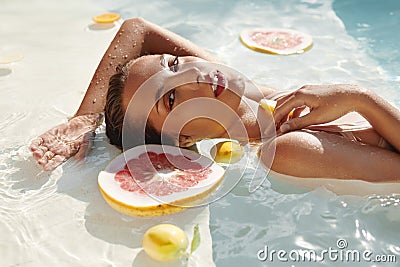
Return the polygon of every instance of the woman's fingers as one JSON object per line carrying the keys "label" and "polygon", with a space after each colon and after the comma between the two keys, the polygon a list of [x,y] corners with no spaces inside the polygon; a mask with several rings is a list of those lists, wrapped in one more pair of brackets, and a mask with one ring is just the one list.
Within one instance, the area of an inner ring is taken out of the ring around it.
{"label": "woman's fingers", "polygon": [[39,165],[41,165],[44,170],[46,171],[50,171],[54,169],[63,162],[65,161],[66,157],[61,155],[56,154],[51,151],[46,151],[48,152],[44,153],[43,157],[41,158],[37,161]]}
{"label": "woman's fingers", "polygon": [[48,151],[44,153],[42,157],[38,160],[38,163],[43,166],[47,164],[49,160],[51,160],[55,155],[52,151]]}
{"label": "woman's fingers", "polygon": [[294,94],[292,93],[290,93],[290,94],[282,96],[276,99],[277,104],[275,105],[278,106],[279,106],[283,103]]}
{"label": "woman's fingers", "polygon": [[306,109],[306,106],[302,106],[304,107],[296,108],[293,112],[293,116],[292,114],[291,118],[296,118],[300,117],[301,113]]}
{"label": "woman's fingers", "polygon": [[32,151],[32,148],[38,147],[42,145],[43,141],[44,140],[40,137],[37,137],[39,138],[36,138],[31,142],[31,146],[30,147]]}
{"label": "woman's fingers", "polygon": [[287,118],[290,112],[297,108],[299,108],[305,106],[306,104],[304,100],[301,96],[294,94],[293,94],[281,103],[280,104],[278,103],[274,111],[273,115],[275,122],[281,122],[283,118]]}
{"label": "woman's fingers", "polygon": [[37,158],[37,160],[43,157],[44,155],[48,150],[49,149],[45,146],[40,146],[38,147],[37,147],[33,150],[31,149],[33,155],[36,160]]}
{"label": "woman's fingers", "polygon": [[31,144],[29,148],[30,150],[33,154],[36,159],[40,159],[47,150],[47,147],[43,146],[42,147],[43,141],[44,140],[40,137],[39,137],[35,139],[31,142]]}
{"label": "woman's fingers", "polygon": [[103,115],[97,113],[95,114],[89,114],[75,117],[66,123],[61,124],[49,130],[31,142],[30,149],[38,164],[42,166],[46,170],[52,170],[60,164],[66,159],[80,152],[77,156],[78,160],[84,158],[89,147],[91,139],[93,139],[92,131],[93,131],[102,123]]}
{"label": "woman's fingers", "polygon": [[313,124],[315,124],[316,120],[315,115],[315,111],[313,111],[301,117],[297,117],[289,120],[282,124],[279,129],[281,133],[285,133],[290,131],[297,130],[304,128]]}
{"label": "woman's fingers", "polygon": [[63,156],[59,155],[55,155],[52,159],[48,160],[46,164],[42,165],[44,170],[46,171],[50,171],[55,169],[58,166],[65,161],[66,158]]}

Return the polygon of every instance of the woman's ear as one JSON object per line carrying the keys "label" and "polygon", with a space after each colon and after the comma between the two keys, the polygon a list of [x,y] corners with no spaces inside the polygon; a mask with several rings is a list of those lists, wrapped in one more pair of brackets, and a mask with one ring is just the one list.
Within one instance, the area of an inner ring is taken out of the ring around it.
{"label": "woman's ear", "polygon": [[184,135],[180,135],[179,138],[179,146],[182,147],[189,147],[195,144],[196,141],[190,136]]}

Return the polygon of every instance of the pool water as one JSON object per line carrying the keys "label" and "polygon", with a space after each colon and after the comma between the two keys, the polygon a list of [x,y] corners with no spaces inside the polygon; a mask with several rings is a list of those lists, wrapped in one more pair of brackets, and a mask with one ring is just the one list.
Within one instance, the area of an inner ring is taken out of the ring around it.
{"label": "pool water", "polygon": [[[293,89],[306,84],[355,83],[363,85],[377,92],[400,108],[400,55],[399,50],[400,2],[396,0],[373,1],[369,0],[288,0],[252,1],[238,0],[226,1],[196,0],[144,1],[102,0],[92,2],[98,9],[119,12],[123,19],[139,16],[186,37],[258,83],[282,89]],[[113,262],[109,259],[129,258],[124,253],[133,245],[126,237],[138,238],[129,229],[132,219],[123,216],[114,220],[97,191],[95,180],[98,172],[119,152],[107,143],[103,127],[98,130],[95,145],[85,165],[70,161],[51,174],[42,173],[38,167],[33,169],[34,164],[26,145],[31,138],[73,113],[84,90],[77,91],[74,85],[89,82],[91,73],[70,59],[58,63],[76,67],[82,75],[66,83],[64,93],[46,92],[46,97],[54,99],[51,108],[40,108],[47,102],[38,98],[38,118],[24,109],[32,100],[10,90],[21,82],[9,82],[2,95],[18,102],[4,101],[6,110],[17,104],[21,112],[5,113],[0,125],[1,141],[0,170],[0,198],[3,203],[0,210],[0,233],[9,233],[12,228],[13,238],[0,252],[5,251],[6,262],[13,262],[12,256],[19,257],[21,266],[29,266],[39,255],[55,265],[67,266],[66,262],[59,262],[52,255],[66,255],[80,266],[90,266],[91,261],[83,261],[92,248],[99,248],[105,266],[120,266],[121,261]],[[400,196],[393,194],[364,196],[339,196],[323,188],[309,191],[277,183],[269,178],[254,193],[249,193],[248,186],[253,173],[247,170],[240,182],[229,194],[210,205],[210,227],[213,245],[213,259],[217,266],[397,266],[400,259]],[[303,54],[288,56],[276,56],[252,51],[241,44],[238,38],[240,30],[254,27],[290,28],[306,32],[313,36],[314,42],[312,49]],[[336,249],[339,238],[346,240],[348,249],[363,251],[368,250],[377,255],[395,255],[398,263],[352,262],[325,259],[322,263],[270,260],[260,261],[256,254],[267,245],[270,250],[290,251]],[[79,231],[81,223],[94,239],[87,240],[85,235],[74,240],[68,239],[70,233],[62,231],[64,224],[71,231]],[[93,71],[109,40],[98,36],[104,47],[91,51]],[[51,61],[42,63],[48,70],[40,80],[51,82]],[[14,70],[0,69],[0,77],[5,81],[9,75],[18,75],[18,69]],[[65,241],[49,250],[46,239]],[[36,221],[49,221],[54,229],[45,229],[46,224],[30,227]],[[73,2],[76,6],[65,11],[65,15],[76,12],[81,4]],[[114,245],[104,249],[97,240],[104,240]],[[37,42],[55,55],[61,52]],[[27,133],[15,133],[18,127],[29,129]],[[78,244],[85,244],[79,252],[73,249]],[[238,172],[233,171],[226,174],[227,180]],[[33,244],[36,250],[29,250],[25,243]],[[63,102],[63,96],[76,102]],[[70,204],[83,209],[70,210]],[[48,205],[53,202],[63,203],[59,206]],[[86,31],[94,29],[82,29],[82,40]],[[61,41],[68,42],[67,38],[60,35]],[[34,119],[38,119],[41,124],[37,126]],[[115,228],[124,230],[113,233]]]}
{"label": "pool water", "polygon": [[370,0],[358,1],[351,1],[335,0],[333,3],[333,8],[337,15],[343,22],[347,32],[357,40],[367,55],[376,60],[380,66],[386,70],[389,77],[388,80],[394,82],[399,82],[400,50],[399,46],[400,42],[400,36],[397,34],[400,23],[400,2],[392,0],[379,2]]}

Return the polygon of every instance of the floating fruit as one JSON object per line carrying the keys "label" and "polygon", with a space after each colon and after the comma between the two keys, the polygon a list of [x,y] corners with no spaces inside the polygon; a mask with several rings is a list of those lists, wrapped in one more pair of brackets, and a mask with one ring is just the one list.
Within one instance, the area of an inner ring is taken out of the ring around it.
{"label": "floating fruit", "polygon": [[159,224],[148,229],[144,235],[142,241],[142,245],[146,253],[152,258],[159,261],[167,261],[174,260],[185,254],[188,247],[188,238],[185,232],[180,228],[174,225],[170,224]]}
{"label": "floating fruit", "polygon": [[242,43],[251,49],[258,51],[269,53],[282,55],[286,55],[302,53],[307,50],[311,48],[312,44],[312,37],[305,33],[293,30],[287,29],[264,29],[261,28],[257,29],[249,29],[242,31],[240,35],[240,39]]}
{"label": "floating fruit", "polygon": [[8,64],[14,62],[16,62],[22,60],[24,56],[23,55],[22,53],[15,51],[9,51],[7,52],[0,52],[0,64]]}
{"label": "floating fruit", "polygon": [[215,150],[210,153],[215,155],[214,160],[219,163],[223,163],[232,164],[237,162],[243,157],[244,153],[243,147],[238,143],[236,142],[230,141],[227,141],[223,142],[217,143],[213,149]]}
{"label": "floating fruit", "polygon": [[[270,111],[272,113],[274,112],[277,102],[277,101],[266,99],[262,99],[259,103],[262,108],[267,111]],[[289,114],[289,118],[291,118],[293,116],[293,112],[292,110]]]}
{"label": "floating fruit", "polygon": [[277,102],[273,100],[266,99],[262,99],[260,102],[261,107],[265,109],[265,110],[269,110],[271,113],[274,112]]}
{"label": "floating fruit", "polygon": [[173,213],[195,205],[210,194],[222,181],[224,174],[224,169],[213,161],[192,151],[172,146],[150,145],[141,145],[128,150],[118,156],[99,174],[98,183],[100,191],[108,204],[115,209],[125,214],[135,216],[155,216]]}
{"label": "floating fruit", "polygon": [[96,16],[92,18],[94,22],[99,23],[112,23],[120,19],[120,15],[116,13],[107,13],[103,14]]}

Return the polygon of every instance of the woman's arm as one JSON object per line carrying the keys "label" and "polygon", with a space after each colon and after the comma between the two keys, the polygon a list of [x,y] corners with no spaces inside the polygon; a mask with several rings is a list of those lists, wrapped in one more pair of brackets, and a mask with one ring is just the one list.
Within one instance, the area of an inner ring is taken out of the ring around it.
{"label": "woman's arm", "polygon": [[116,67],[141,56],[152,54],[171,54],[179,56],[184,56],[191,55],[200,57],[210,61],[216,61],[203,49],[184,38],[178,35],[149,22],[141,18],[135,18],[124,21],[105,53],[98,66],[88,88],[79,108],[75,116],[92,113],[103,112],[105,105],[105,99],[107,94],[109,78],[116,73]]}
{"label": "woman's arm", "polygon": [[398,151],[400,151],[400,112],[397,108],[393,106],[381,97],[370,91],[368,91],[360,95],[359,105],[356,111],[358,112],[366,118],[378,133]]}
{"label": "woman's arm", "polygon": [[[278,101],[277,106],[274,112],[274,118],[282,132],[286,132],[303,128],[313,124],[318,124],[330,122],[352,111],[356,111],[365,117],[377,132],[387,141],[400,152],[400,111],[375,93],[371,91],[355,85],[318,85],[316,86],[305,86]],[[312,110],[307,115],[286,121],[285,120],[290,111],[307,106]],[[280,125],[281,121],[285,123]]]}
{"label": "woman's arm", "polygon": [[98,113],[103,112],[105,105],[105,99],[107,94],[109,79],[112,75],[116,73],[116,67],[143,55],[168,53],[180,56],[191,55],[197,56],[207,60],[214,61],[212,57],[202,49],[189,41],[167,30],[161,28],[141,18],[133,18],[124,22],[111,43],[100,62],[91,81],[86,93],[75,116],[67,122],[54,127],[41,135],[33,141],[30,147],[34,157],[44,170],[51,170],[55,168],[65,160],[75,155],[78,159],[84,158],[87,150],[90,146],[90,142],[94,135],[94,131],[102,121],[102,115]]}

